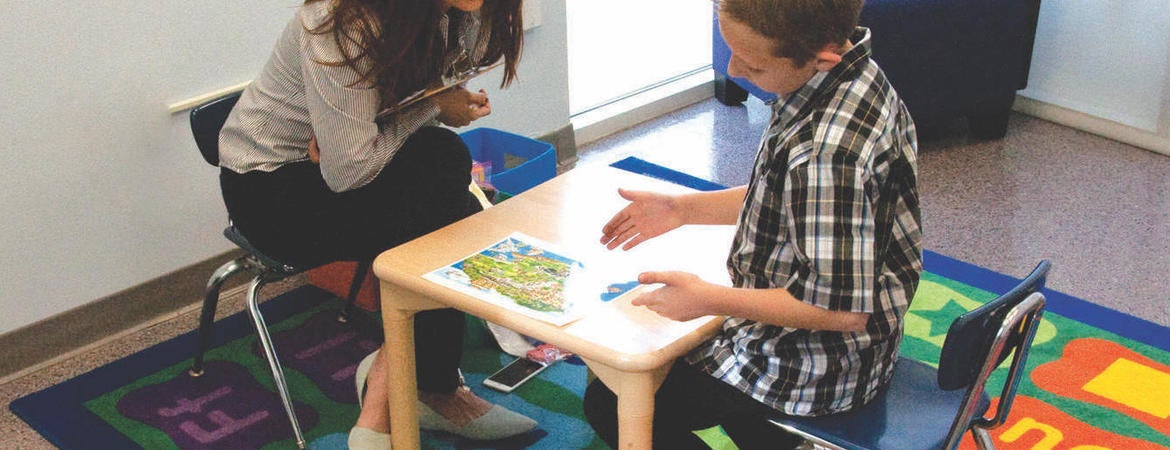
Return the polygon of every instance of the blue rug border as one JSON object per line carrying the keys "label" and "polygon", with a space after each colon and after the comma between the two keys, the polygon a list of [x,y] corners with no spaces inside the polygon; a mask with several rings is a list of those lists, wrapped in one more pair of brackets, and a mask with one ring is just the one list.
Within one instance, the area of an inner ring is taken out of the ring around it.
{"label": "blue rug border", "polygon": [[[1048,311],[1109,332],[1170,352],[1170,328],[1156,323],[1093,303],[1046,287],[1042,292],[1046,298]],[[994,293],[1003,293],[1015,286],[1021,279],[1000,273],[969,263],[951,258],[925,249],[924,254],[924,265],[930,272],[947,278],[976,280],[971,286]]]}
{"label": "blue rug border", "polygon": [[[139,444],[116,430],[84,407],[84,402],[105,394],[141,377],[141,370],[130,370],[136,367],[154,367],[162,369],[194,356],[196,329],[62,382],[12,401],[9,405],[9,409],[41,434],[49,442],[60,448],[89,448],[96,442],[107,448],[142,448]],[[276,323],[322,302],[336,298],[330,293],[308,284],[289,291],[299,295],[281,295],[286,300],[261,303],[261,312],[267,323]],[[249,314],[241,312],[216,321],[211,349],[254,332]]]}
{"label": "blue rug border", "polygon": [[[1101,306],[1045,287],[1043,291],[1049,311],[1103,330],[1170,352],[1170,328],[1118,311]],[[923,265],[930,272],[950,279],[976,280],[971,286],[994,293],[1005,293],[1022,280],[975,265],[951,258],[925,249]],[[712,182],[631,156],[613,163],[609,166],[704,191],[719,190],[727,187]]]}
{"label": "blue rug border", "polygon": [[725,189],[726,186],[671,169],[631,156],[610,164],[613,167],[692,188],[701,191],[711,191]]}

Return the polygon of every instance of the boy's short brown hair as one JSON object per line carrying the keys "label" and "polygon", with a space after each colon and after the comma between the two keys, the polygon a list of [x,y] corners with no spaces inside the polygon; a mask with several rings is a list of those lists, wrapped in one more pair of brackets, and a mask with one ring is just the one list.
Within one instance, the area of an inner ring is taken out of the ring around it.
{"label": "boy's short brown hair", "polygon": [[857,25],[864,0],[717,0],[719,11],[748,26],[760,34],[777,42],[773,52],[775,56],[793,59],[799,63],[809,62],[827,43],[843,44]]}

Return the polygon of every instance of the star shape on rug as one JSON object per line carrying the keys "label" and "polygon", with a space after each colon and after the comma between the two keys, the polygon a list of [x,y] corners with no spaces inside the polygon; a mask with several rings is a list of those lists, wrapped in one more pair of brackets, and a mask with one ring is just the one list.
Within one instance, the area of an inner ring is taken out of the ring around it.
{"label": "star shape on rug", "polygon": [[927,320],[930,324],[929,336],[931,337],[945,334],[956,317],[969,311],[953,299],[948,299],[939,309],[933,310],[923,310],[913,311],[913,313]]}

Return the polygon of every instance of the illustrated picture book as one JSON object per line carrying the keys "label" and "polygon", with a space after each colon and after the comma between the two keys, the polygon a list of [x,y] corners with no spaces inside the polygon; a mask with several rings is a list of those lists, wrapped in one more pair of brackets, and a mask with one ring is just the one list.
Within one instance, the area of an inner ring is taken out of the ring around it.
{"label": "illustrated picture book", "polygon": [[423,278],[523,314],[560,326],[578,319],[588,309],[629,290],[632,286],[619,288],[623,292],[612,292],[616,288],[602,280],[581,261],[557,249],[551,244],[520,233],[512,233],[503,239],[473,254],[423,275]]}

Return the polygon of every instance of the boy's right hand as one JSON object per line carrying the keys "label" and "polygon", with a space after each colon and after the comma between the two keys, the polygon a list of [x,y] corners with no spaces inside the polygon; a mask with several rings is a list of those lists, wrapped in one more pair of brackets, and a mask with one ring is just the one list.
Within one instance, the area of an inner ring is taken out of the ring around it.
{"label": "boy's right hand", "polygon": [[675,196],[647,191],[633,191],[619,188],[619,195],[631,203],[616,214],[603,226],[601,242],[611,250],[621,245],[624,250],[628,250],[647,240],[679,227],[685,223],[682,211]]}

